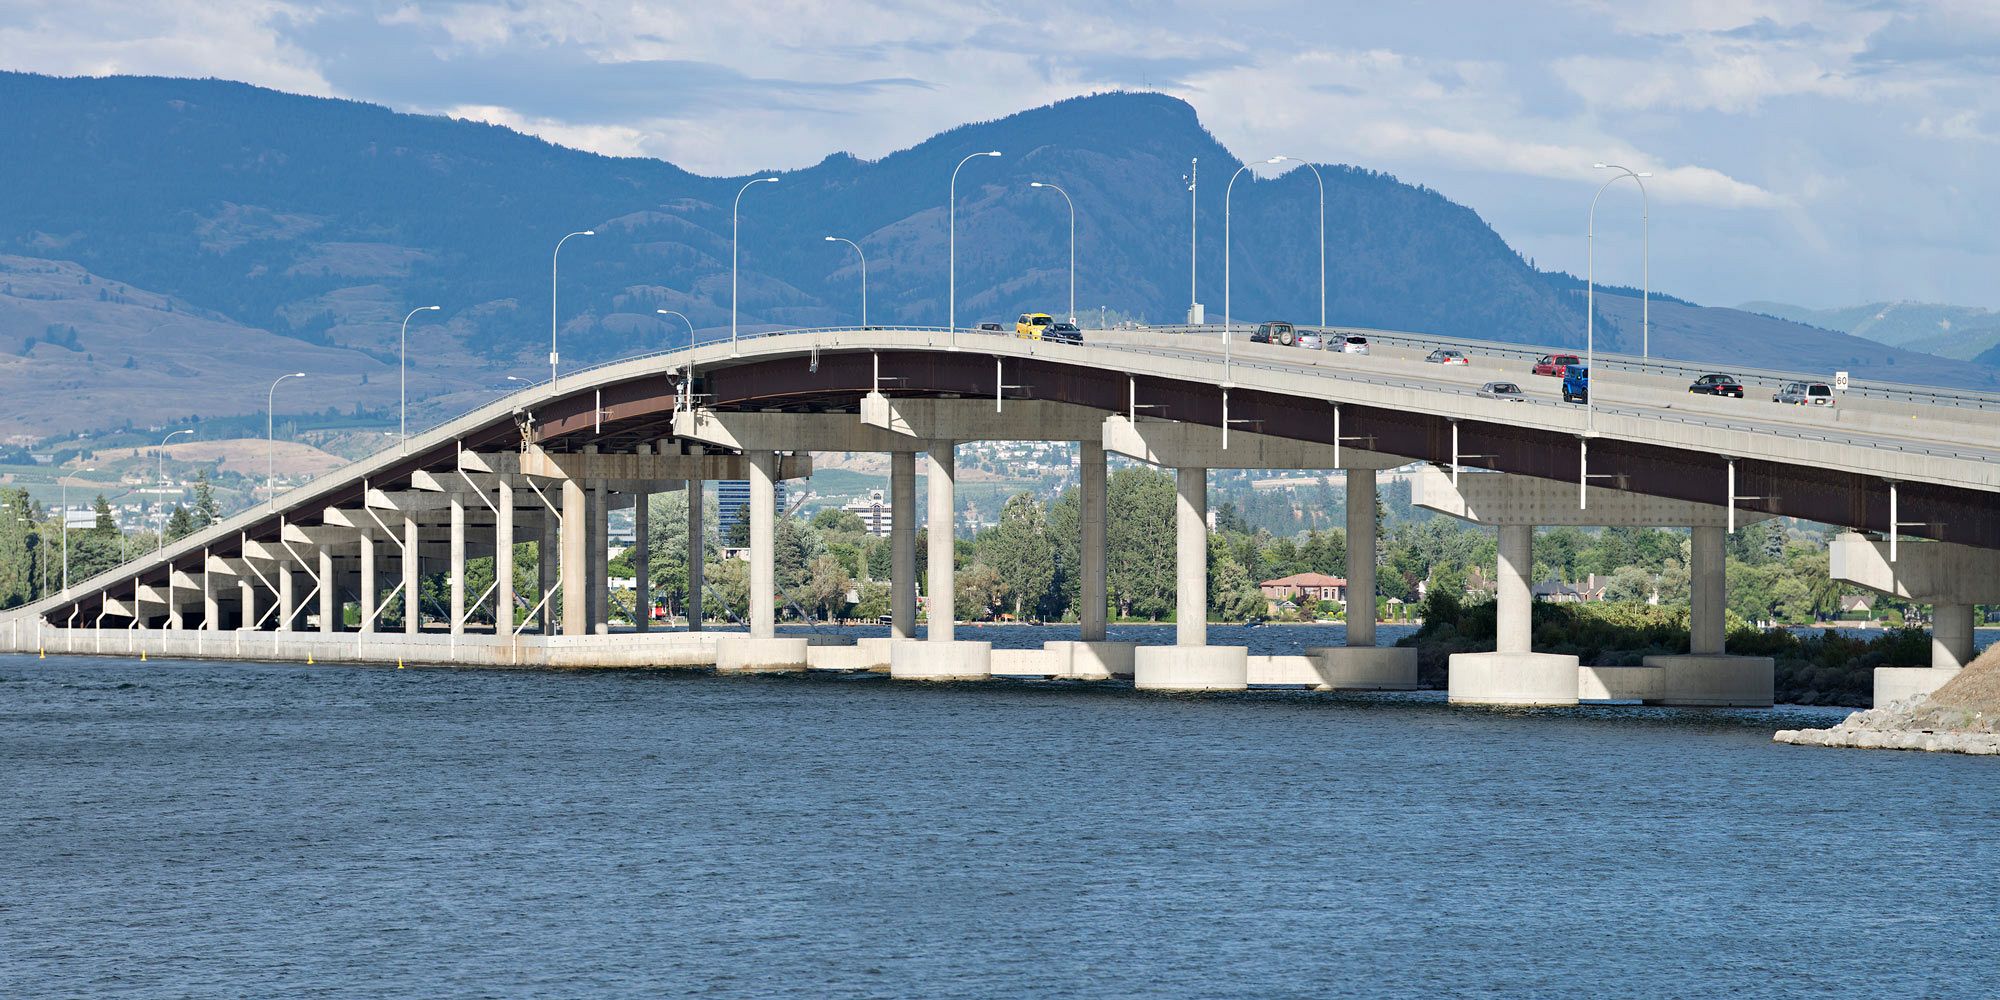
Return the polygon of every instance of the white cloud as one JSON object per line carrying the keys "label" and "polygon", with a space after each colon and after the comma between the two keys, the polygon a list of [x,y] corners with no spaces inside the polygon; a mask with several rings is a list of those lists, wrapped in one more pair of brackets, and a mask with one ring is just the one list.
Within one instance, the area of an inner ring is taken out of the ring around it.
{"label": "white cloud", "polygon": [[193,2],[128,3],[117,0],[11,0],[0,12],[0,64],[12,69],[60,75],[99,76],[125,74],[230,78],[303,94],[334,96],[334,91],[320,72],[315,56],[286,40],[286,29],[312,21],[317,12],[308,4],[269,0],[220,4]]}

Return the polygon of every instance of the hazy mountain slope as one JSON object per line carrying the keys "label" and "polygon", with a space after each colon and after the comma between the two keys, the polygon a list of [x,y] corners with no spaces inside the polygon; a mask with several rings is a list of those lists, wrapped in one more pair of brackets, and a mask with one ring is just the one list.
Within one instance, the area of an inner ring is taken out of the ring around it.
{"label": "hazy mountain slope", "polygon": [[1744,303],[1743,309],[1845,332],[1886,344],[1958,358],[1971,358],[1992,345],[1989,339],[2000,332],[2000,312],[1977,307],[1904,301],[1868,303],[1854,306],[1819,310],[1773,302]]}

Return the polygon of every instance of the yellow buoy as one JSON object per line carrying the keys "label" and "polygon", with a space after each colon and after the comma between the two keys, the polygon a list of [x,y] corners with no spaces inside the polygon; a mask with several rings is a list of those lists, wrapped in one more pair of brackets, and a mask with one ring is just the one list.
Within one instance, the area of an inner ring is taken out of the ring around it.
{"label": "yellow buoy", "polygon": [[309,652],[307,661],[308,665],[314,665],[314,660],[313,656]]}
{"label": "yellow buoy", "polygon": [[142,662],[147,662],[147,655],[146,651],[142,650],[141,658]]}
{"label": "yellow buoy", "polygon": [[38,659],[46,659],[46,653],[45,648],[38,648]]}
{"label": "yellow buoy", "polygon": [[400,658],[400,656],[396,667],[400,670],[405,669],[404,661]]}

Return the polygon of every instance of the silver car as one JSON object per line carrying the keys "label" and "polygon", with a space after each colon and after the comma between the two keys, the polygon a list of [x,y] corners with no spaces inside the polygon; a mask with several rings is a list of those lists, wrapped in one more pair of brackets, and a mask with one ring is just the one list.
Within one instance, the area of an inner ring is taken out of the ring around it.
{"label": "silver car", "polygon": [[1440,349],[1432,350],[1425,360],[1428,363],[1451,365],[1469,365],[1469,360],[1463,352],[1455,349]]}
{"label": "silver car", "polygon": [[1340,349],[1345,353],[1368,355],[1370,352],[1369,343],[1366,337],[1358,335],[1346,335]]}
{"label": "silver car", "polygon": [[1297,345],[1302,348],[1313,350],[1324,350],[1324,339],[1319,331],[1300,329],[1297,333]]}
{"label": "silver car", "polygon": [[1772,402],[1792,405],[1835,406],[1836,398],[1831,387],[1825,383],[1809,382],[1787,382],[1772,397]]}
{"label": "silver car", "polygon": [[1525,401],[1525,394],[1517,384],[1510,382],[1488,382],[1482,385],[1477,392],[1478,397],[1493,399],[1505,399],[1515,401]]}

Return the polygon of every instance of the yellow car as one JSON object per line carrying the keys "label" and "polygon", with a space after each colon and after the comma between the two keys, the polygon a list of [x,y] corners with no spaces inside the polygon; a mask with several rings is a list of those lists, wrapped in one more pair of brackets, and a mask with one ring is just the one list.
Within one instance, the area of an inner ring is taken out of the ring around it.
{"label": "yellow car", "polygon": [[1052,317],[1045,313],[1024,313],[1018,318],[1016,326],[1016,334],[1018,338],[1036,340],[1042,339],[1042,333],[1053,321]]}

